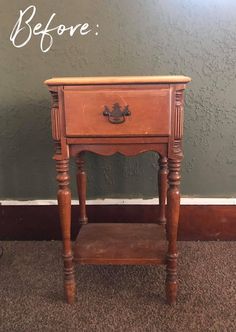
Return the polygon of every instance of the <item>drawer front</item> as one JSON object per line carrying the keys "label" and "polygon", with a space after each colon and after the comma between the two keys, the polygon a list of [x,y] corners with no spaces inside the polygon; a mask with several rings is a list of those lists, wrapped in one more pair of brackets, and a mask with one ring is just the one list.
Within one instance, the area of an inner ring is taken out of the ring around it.
{"label": "drawer front", "polygon": [[133,89],[121,90],[117,89],[97,90],[64,90],[64,104],[65,118],[66,136],[70,137],[83,136],[104,136],[155,135],[165,136],[170,134],[170,92],[168,88],[164,89]]}

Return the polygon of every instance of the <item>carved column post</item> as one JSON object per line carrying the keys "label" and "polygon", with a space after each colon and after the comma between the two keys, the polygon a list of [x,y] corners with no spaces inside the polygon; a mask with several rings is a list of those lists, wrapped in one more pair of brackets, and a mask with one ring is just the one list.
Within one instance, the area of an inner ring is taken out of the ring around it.
{"label": "carved column post", "polygon": [[61,135],[61,119],[59,107],[59,100],[58,95],[60,92],[58,87],[50,87],[49,89],[52,97],[51,114],[52,132],[52,136],[55,143],[55,149],[54,160],[56,160],[57,179],[59,187],[57,195],[61,228],[63,243],[64,276],[64,286],[66,299],[68,303],[72,304],[75,299],[76,286],[75,282],[73,260],[72,256],[71,243],[71,193],[69,187],[69,157],[68,148],[66,144],[66,140]]}
{"label": "carved column post", "polygon": [[166,286],[166,290],[167,302],[170,304],[175,304],[176,300],[177,290],[177,259],[178,255],[177,248],[177,235],[179,218],[180,206],[180,181],[181,177],[180,175],[181,161],[183,157],[182,147],[183,125],[183,90],[176,90],[175,93],[175,103],[174,126],[173,130],[174,134],[173,141],[171,145],[169,154],[168,163],[168,167],[169,171],[168,176],[168,183],[169,185],[167,195],[168,211],[167,230],[168,244],[167,265]]}
{"label": "carved column post", "polygon": [[81,153],[77,156],[76,160],[77,168],[77,186],[79,201],[79,222],[82,224],[87,224],[88,220],[86,212],[86,184],[87,180],[86,177],[86,173],[84,167],[85,162],[83,157],[83,153]]}
{"label": "carved column post", "polygon": [[158,183],[159,199],[159,207],[160,211],[159,214],[159,218],[158,223],[163,225],[166,224],[165,205],[167,193],[167,179],[168,171],[167,162],[167,158],[165,157],[160,156],[159,161]]}
{"label": "carved column post", "polygon": [[75,296],[76,288],[74,272],[73,260],[71,246],[71,193],[69,187],[69,160],[57,160],[56,163],[57,175],[57,179],[59,186],[58,194],[57,194],[59,210],[60,219],[62,235],[63,239],[63,248],[64,270],[64,284],[66,299],[69,304],[72,304],[75,300]]}
{"label": "carved column post", "polygon": [[166,287],[166,291],[167,299],[168,303],[173,304],[176,302],[177,288],[177,259],[178,255],[177,250],[177,236],[179,216],[180,204],[180,193],[179,189],[180,181],[180,172],[181,160],[169,159],[168,163],[169,169],[168,179],[169,185],[167,196],[168,206],[168,221],[167,226],[168,242],[167,266]]}

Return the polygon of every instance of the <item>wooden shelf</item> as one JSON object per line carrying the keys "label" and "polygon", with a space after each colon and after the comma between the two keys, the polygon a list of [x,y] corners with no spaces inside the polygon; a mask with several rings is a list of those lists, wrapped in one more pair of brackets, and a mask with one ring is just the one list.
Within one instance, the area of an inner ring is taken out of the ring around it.
{"label": "wooden shelf", "polygon": [[82,225],[82,226],[76,240],[74,250],[74,261],[80,264],[153,264],[158,265],[166,263],[167,244],[165,232],[165,228],[162,226],[157,224],[127,223],[100,223],[98,224],[92,224]]}

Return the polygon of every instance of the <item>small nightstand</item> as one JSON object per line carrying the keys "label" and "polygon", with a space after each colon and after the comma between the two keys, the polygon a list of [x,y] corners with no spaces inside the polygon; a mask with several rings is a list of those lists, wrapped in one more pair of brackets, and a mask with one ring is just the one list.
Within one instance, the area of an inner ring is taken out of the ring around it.
{"label": "small nightstand", "polygon": [[[57,174],[57,180],[59,185],[58,196],[58,201],[63,242],[64,276],[65,294],[68,303],[73,303],[75,299],[76,287],[74,272],[74,263],[83,264],[141,264],[166,265],[166,294],[168,303],[172,304],[176,302],[177,284],[177,234],[180,204],[180,168],[183,155],[182,149],[183,123],[183,92],[190,78],[183,76],[141,76],[139,77],[89,77],[55,78],[45,81],[52,96],[51,118],[52,122],[52,135],[55,142],[55,155]],[[86,212],[86,176],[83,155],[85,150],[106,156],[119,152],[128,157],[147,151],[156,151],[159,155],[159,192],[160,216],[156,224],[144,223],[111,223],[89,224]],[[75,157],[78,168],[77,179],[80,207],[79,219],[81,226],[72,252],[71,243],[71,193],[69,187],[69,161],[70,157]],[[168,206],[168,217],[166,222],[165,208],[166,194]],[[167,191],[167,181],[169,185]]]}

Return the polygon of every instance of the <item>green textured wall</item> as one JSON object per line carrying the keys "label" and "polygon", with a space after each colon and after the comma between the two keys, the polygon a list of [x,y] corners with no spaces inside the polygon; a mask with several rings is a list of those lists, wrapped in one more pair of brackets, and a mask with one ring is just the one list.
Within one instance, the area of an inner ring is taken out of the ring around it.
{"label": "green textured wall", "polygon": [[[53,76],[140,75],[183,74],[193,77],[186,94],[185,115],[185,158],[183,164],[182,194],[194,196],[233,196],[236,191],[236,2],[232,0],[145,0],[65,0],[11,1],[1,0],[0,17],[0,169],[0,195],[2,199],[40,199],[54,198],[56,189],[54,163],[51,159],[53,148],[50,129],[49,94],[42,81]],[[87,154],[87,167],[89,176],[88,191],[89,197],[150,197],[157,195],[156,171],[157,165],[157,155],[148,153],[128,159],[118,155],[106,158]],[[83,22],[89,22],[93,31],[85,36],[75,35],[72,39],[66,34],[60,37],[56,35],[50,52],[42,53],[39,47],[39,37],[34,36],[24,48],[15,48],[10,41],[9,37],[20,11],[32,4],[36,5],[37,13],[32,22],[46,24],[52,13],[56,13],[53,24],[73,25]],[[72,165],[72,179],[74,170]]]}

